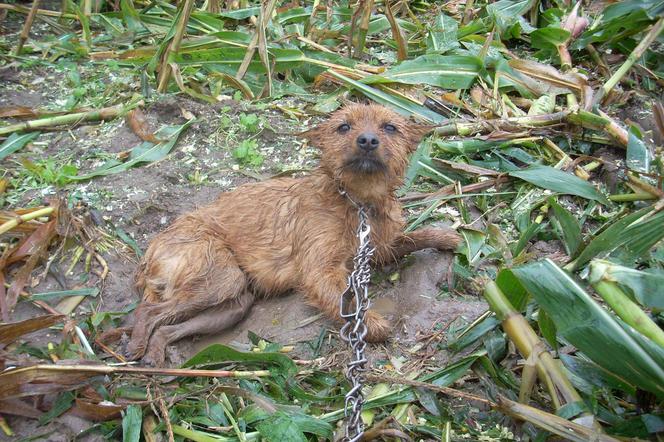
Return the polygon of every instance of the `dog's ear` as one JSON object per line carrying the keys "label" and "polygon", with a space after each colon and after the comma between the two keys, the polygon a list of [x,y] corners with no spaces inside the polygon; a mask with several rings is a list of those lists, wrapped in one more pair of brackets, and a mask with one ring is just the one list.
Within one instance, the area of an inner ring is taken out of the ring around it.
{"label": "dog's ear", "polygon": [[416,123],[411,121],[408,126],[406,130],[406,134],[408,137],[410,142],[409,144],[411,152],[416,150],[423,137],[432,131],[437,126],[428,124],[424,124]]}
{"label": "dog's ear", "polygon": [[303,138],[316,147],[320,148],[320,143],[318,142],[322,133],[322,128],[320,125],[311,128],[305,131],[297,133],[296,136]]}

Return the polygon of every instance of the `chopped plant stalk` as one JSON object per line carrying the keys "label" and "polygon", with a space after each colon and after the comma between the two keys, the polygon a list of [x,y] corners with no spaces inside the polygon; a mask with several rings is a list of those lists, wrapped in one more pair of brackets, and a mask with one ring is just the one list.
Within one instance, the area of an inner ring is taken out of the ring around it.
{"label": "chopped plant stalk", "polygon": [[596,105],[600,103],[607,98],[610,93],[636,62],[636,61],[640,59],[646,50],[658,37],[664,28],[664,17],[662,17],[651,27],[644,37],[634,49],[623,64],[606,82],[602,87],[596,96],[593,104]]}
{"label": "chopped plant stalk", "polygon": [[392,35],[397,47],[397,59],[402,62],[408,58],[408,45],[406,37],[402,29],[399,25],[394,15],[392,10],[393,6],[389,0],[385,0],[384,8],[385,10],[385,14],[390,24]]}
{"label": "chopped plant stalk", "polygon": [[39,8],[40,0],[33,0],[33,2],[24,24],[21,32],[19,38],[14,54],[18,56],[21,54],[23,47],[25,43],[29,37],[30,30],[32,26],[35,16]]}
{"label": "chopped plant stalk", "polygon": [[94,111],[82,112],[34,120],[2,127],[0,127],[0,136],[22,131],[30,131],[39,129],[64,125],[73,125],[87,121],[110,120],[122,115],[143,103],[140,101],[134,101],[127,105],[118,105],[109,107]]}
{"label": "chopped plant stalk", "polygon": [[55,209],[54,207],[46,207],[41,209],[30,212],[22,215],[18,215],[14,218],[7,221],[0,226],[0,235],[11,230],[16,227],[22,223],[26,222],[45,216],[49,215],[53,213]]}
{"label": "chopped plant stalk", "polygon": [[471,136],[477,134],[485,134],[496,130],[511,131],[521,133],[525,129],[560,125],[567,122],[567,118],[571,112],[569,111],[562,111],[550,114],[509,118],[503,119],[489,120],[473,122],[451,122],[439,127],[434,130],[436,134],[442,136],[451,136],[455,135],[462,136]]}
{"label": "chopped plant stalk", "polygon": [[608,265],[601,261],[593,261],[590,266],[590,272],[589,279],[594,288],[606,302],[627,324],[647,337],[657,344],[664,348],[664,331],[634,302],[621,290],[616,281],[611,280],[607,275]]}
{"label": "chopped plant stalk", "polygon": [[175,63],[175,56],[178,54],[180,47],[194,4],[193,0],[185,0],[181,5],[181,9],[179,15],[179,20],[172,39],[163,57],[159,73],[157,90],[162,93],[166,92],[172,71],[171,63]]}
{"label": "chopped plant stalk", "polygon": [[578,403],[583,400],[549,352],[545,350],[545,345],[539,338],[522,315],[515,310],[495,282],[490,281],[485,284],[484,295],[492,309],[503,323],[503,328],[524,358],[529,358],[533,354],[537,354],[536,363],[539,376],[546,386],[557,409],[568,403]]}

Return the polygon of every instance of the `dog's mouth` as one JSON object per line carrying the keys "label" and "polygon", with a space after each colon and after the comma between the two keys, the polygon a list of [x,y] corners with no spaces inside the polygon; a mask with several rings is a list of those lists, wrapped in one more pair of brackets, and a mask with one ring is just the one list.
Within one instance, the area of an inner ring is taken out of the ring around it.
{"label": "dog's mouth", "polygon": [[353,156],[344,163],[344,168],[354,173],[363,174],[371,174],[384,171],[386,167],[379,157],[372,153],[370,154],[366,154],[360,153]]}

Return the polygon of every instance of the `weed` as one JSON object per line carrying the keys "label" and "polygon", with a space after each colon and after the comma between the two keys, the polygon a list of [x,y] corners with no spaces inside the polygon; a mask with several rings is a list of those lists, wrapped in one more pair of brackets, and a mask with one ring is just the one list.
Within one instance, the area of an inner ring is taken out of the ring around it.
{"label": "weed", "polygon": [[46,160],[34,162],[28,159],[22,159],[21,161],[28,176],[34,180],[34,184],[39,185],[49,185],[62,186],[72,181],[70,177],[77,175],[78,169],[75,165],[68,163],[60,165],[50,158]]}
{"label": "weed", "polygon": [[262,155],[257,149],[258,144],[255,140],[247,139],[241,142],[232,152],[233,156],[241,165],[246,166],[258,167],[263,164],[264,158]]}
{"label": "weed", "polygon": [[252,113],[250,114],[241,113],[239,117],[239,123],[241,127],[244,132],[253,133],[258,133],[263,125],[263,119],[258,117],[258,115]]}

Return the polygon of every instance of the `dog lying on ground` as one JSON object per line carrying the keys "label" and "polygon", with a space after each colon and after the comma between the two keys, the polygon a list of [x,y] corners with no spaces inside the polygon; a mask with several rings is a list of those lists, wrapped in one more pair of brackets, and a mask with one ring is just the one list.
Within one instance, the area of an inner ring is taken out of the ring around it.
{"label": "dog lying on ground", "polygon": [[[319,309],[329,318],[340,322],[340,297],[345,289],[358,243],[356,232],[359,221],[355,201],[368,209],[375,263],[382,265],[419,249],[434,248],[441,250],[455,249],[461,239],[452,229],[424,228],[408,233],[402,233],[404,224],[395,191],[402,183],[408,159],[430,127],[416,124],[381,106],[353,104],[336,111],[327,121],[302,135],[323,152],[319,167],[305,178],[281,178],[242,186],[231,192],[223,193],[213,204],[181,217],[153,239],[138,270],[136,283],[144,298],[135,313],[135,321],[127,351],[131,359],[143,358],[146,363],[162,364],[167,344],[187,336],[217,332],[234,325],[244,317],[257,297],[275,295],[294,290],[302,294],[306,301]],[[390,333],[390,322],[370,309],[366,314],[367,339],[372,342],[384,341]]]}

